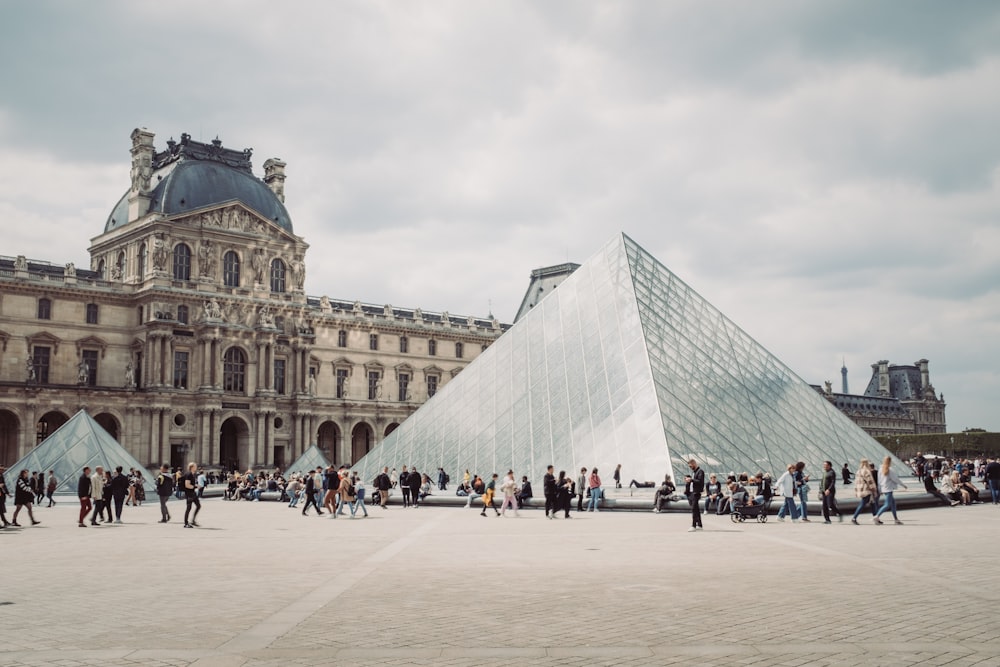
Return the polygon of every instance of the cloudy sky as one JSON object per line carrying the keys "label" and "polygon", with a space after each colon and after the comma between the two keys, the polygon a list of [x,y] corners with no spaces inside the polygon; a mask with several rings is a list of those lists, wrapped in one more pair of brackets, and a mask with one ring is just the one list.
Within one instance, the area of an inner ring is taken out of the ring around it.
{"label": "cloudy sky", "polygon": [[0,254],[90,265],[86,249],[129,184],[129,133],[139,125],[155,131],[157,148],[184,132],[234,148],[254,147],[255,171],[272,155],[288,162],[286,194],[296,233],[309,242],[307,292],[338,298],[512,319],[534,267],[584,260],[615,233],[625,231],[809,382],[838,381],[841,361],[846,360],[853,392],[864,390],[872,362],[931,360],[931,381],[948,402],[948,430],[1000,427],[1000,9],[991,2],[402,2],[35,2],[6,5],[0,40],[0,212],[4,233]]}

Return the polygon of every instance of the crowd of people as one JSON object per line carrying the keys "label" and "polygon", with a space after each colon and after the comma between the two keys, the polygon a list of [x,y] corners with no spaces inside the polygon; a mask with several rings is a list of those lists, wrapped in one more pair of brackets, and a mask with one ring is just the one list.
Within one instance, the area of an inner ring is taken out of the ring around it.
{"label": "crowd of people", "polygon": [[[766,513],[774,497],[780,498],[777,521],[810,522],[808,506],[812,485],[816,484],[824,524],[845,520],[837,503],[838,475],[844,486],[853,483],[857,504],[850,521],[855,524],[867,508],[874,524],[882,524],[887,513],[900,525],[894,492],[905,487],[891,457],[886,456],[880,465],[862,458],[855,473],[846,462],[838,471],[831,461],[825,461],[815,481],[802,461],[790,464],[775,481],[768,472],[707,474],[691,459],[681,494],[668,473],[654,491],[652,511],[663,512],[670,503],[686,501],[692,511],[691,531],[702,530],[702,513],[729,514],[741,507],[760,507]],[[192,462],[185,471],[163,465],[155,480],[163,524],[171,521],[166,501],[173,495],[187,500],[184,527],[195,527],[201,499],[208,485],[225,483],[224,500],[255,502],[270,499],[286,502],[288,507],[336,518],[349,509],[351,517],[368,516],[365,482],[347,466],[330,466],[284,475],[281,470],[225,473],[201,470]],[[919,454],[907,463],[926,492],[950,507],[982,502],[976,479],[989,491],[993,504],[1000,504],[1000,462],[997,458],[949,459]],[[145,499],[143,471],[118,467],[114,470],[85,468],[76,486],[81,506],[78,525],[83,527],[122,522],[123,506],[140,506]],[[535,496],[527,475],[475,474],[466,469],[454,492],[456,496],[465,498],[465,507],[479,509],[482,516],[515,514]],[[570,518],[574,500],[577,512],[599,512],[604,495],[599,469],[583,467],[574,475],[548,465],[542,479],[545,516]],[[412,466],[403,466],[400,472],[386,467],[371,480],[371,503],[386,509],[390,494],[400,493],[403,508],[418,508],[429,495],[447,491],[451,476],[439,466],[434,479]],[[54,472],[38,473],[21,470],[12,493],[0,477],[0,526],[17,525],[23,510],[33,525],[40,523],[33,511],[47,499],[49,508],[57,503],[53,495],[58,485]],[[7,519],[5,501],[13,494],[16,507],[11,520]],[[621,465],[613,472],[614,486],[621,489]],[[630,486],[653,487],[655,483],[633,481]]]}

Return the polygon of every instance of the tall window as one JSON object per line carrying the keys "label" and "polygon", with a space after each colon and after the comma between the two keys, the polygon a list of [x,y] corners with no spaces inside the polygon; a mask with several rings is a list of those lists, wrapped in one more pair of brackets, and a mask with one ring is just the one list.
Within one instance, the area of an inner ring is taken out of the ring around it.
{"label": "tall window", "polygon": [[348,378],[348,369],[336,369],[336,398],[341,399],[346,397],[347,384]]}
{"label": "tall window", "polygon": [[106,279],[106,265],[103,259],[98,262],[97,272],[101,280]]}
{"label": "tall window", "polygon": [[48,346],[34,346],[33,351],[33,365],[36,379],[39,384],[47,384],[49,381],[49,374],[51,350]]}
{"label": "tall window", "polygon": [[464,346],[462,342],[455,342],[455,356],[460,359],[463,358],[464,350]]}
{"label": "tall window", "polygon": [[240,287],[240,262],[238,254],[234,251],[227,251],[223,257],[223,273],[224,285],[227,287]]}
{"label": "tall window", "polygon": [[378,351],[378,334],[372,333],[369,338],[370,350]]}
{"label": "tall window", "polygon": [[339,330],[338,335],[338,347],[347,347],[347,334],[346,330]]}
{"label": "tall window", "polygon": [[87,368],[87,374],[85,382],[86,386],[94,387],[97,385],[98,355],[98,350],[82,350],[82,362],[86,364]]}
{"label": "tall window", "polygon": [[272,292],[283,293],[286,291],[286,268],[284,262],[279,259],[274,259],[271,264],[270,281],[270,288]]}
{"label": "tall window", "polygon": [[223,390],[228,392],[245,393],[245,383],[246,357],[243,351],[237,347],[231,347],[224,353],[223,380]]}
{"label": "tall window", "polygon": [[94,303],[90,303],[85,305],[86,319],[86,324],[98,324],[98,316],[99,312],[98,305]]}
{"label": "tall window", "polygon": [[408,353],[408,338],[405,336],[401,336],[399,340],[400,353]]}
{"label": "tall window", "polygon": [[368,371],[368,400],[374,400],[378,399],[380,374],[378,371]]}
{"label": "tall window", "polygon": [[51,307],[52,303],[50,299],[46,298],[40,298],[37,303],[37,318],[47,320],[51,319]]}
{"label": "tall window", "polygon": [[410,378],[410,375],[406,373],[400,373],[398,376],[398,399],[400,402],[404,402],[408,400],[408,386]]}
{"label": "tall window", "polygon": [[435,356],[437,352],[437,341],[431,338],[428,342],[428,352],[429,356]]}
{"label": "tall window", "polygon": [[428,398],[429,398],[435,395],[438,389],[438,377],[435,375],[431,375],[426,377]]}
{"label": "tall window", "polygon": [[142,243],[139,247],[138,256],[138,276],[140,279],[145,276],[148,259],[148,250],[146,244]]}
{"label": "tall window", "polygon": [[188,389],[189,359],[189,351],[174,351],[173,387],[180,389]]}
{"label": "tall window", "polygon": [[182,242],[173,249],[173,278],[176,280],[189,281],[191,278],[191,248]]}
{"label": "tall window", "polygon": [[274,387],[277,394],[282,395],[286,395],[286,360],[277,358],[274,361]]}
{"label": "tall window", "polygon": [[184,305],[177,305],[177,321],[182,324],[189,324],[189,311],[188,306]]}

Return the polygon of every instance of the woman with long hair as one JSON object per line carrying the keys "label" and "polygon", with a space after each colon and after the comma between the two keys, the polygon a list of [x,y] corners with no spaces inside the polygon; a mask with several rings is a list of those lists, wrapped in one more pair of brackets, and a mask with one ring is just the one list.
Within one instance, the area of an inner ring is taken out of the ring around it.
{"label": "woman with long hair", "polygon": [[595,512],[599,512],[598,506],[601,494],[601,480],[598,474],[598,470],[596,467],[592,469],[588,482],[590,493],[590,501],[588,505],[588,511]]}
{"label": "woman with long hair", "polygon": [[22,469],[16,481],[15,494],[15,503],[16,507],[11,520],[11,525],[21,527],[17,522],[18,515],[25,507],[32,525],[36,525],[41,522],[34,519],[32,505],[35,498],[35,493],[30,486],[29,469]]}
{"label": "woman with long hair", "polygon": [[859,465],[857,474],[855,476],[855,495],[860,501],[857,506],[852,518],[852,523],[858,525],[857,518],[867,505],[871,505],[873,509],[873,515],[875,511],[875,505],[876,485],[873,477],[868,459],[862,458]]}
{"label": "woman with long hair", "polygon": [[895,471],[891,467],[891,456],[886,456],[883,461],[880,471],[879,487],[884,496],[883,504],[874,517],[873,522],[880,525],[883,523],[879,518],[885,511],[890,510],[892,513],[894,521],[897,525],[902,525],[902,522],[898,519],[894,497],[894,492],[898,487],[907,488],[901,481]]}

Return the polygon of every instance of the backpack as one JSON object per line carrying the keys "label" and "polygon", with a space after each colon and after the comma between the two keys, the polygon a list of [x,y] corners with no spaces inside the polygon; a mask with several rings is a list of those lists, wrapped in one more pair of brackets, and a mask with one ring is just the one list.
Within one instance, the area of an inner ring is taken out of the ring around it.
{"label": "backpack", "polygon": [[156,488],[158,495],[165,496],[169,496],[173,486],[173,480],[171,476],[167,474],[162,473],[158,475],[156,483]]}
{"label": "backpack", "polygon": [[356,491],[355,486],[353,483],[349,483],[347,489],[347,495],[350,497],[355,497],[356,495]]}
{"label": "backpack", "polygon": [[444,475],[444,480],[446,484],[450,482],[450,477],[447,472]]}

